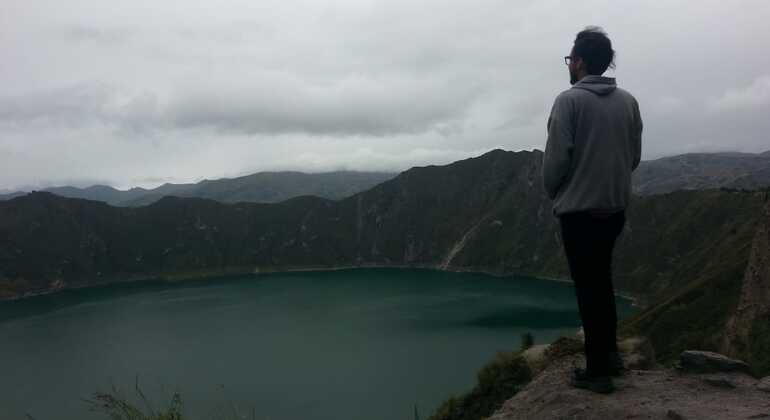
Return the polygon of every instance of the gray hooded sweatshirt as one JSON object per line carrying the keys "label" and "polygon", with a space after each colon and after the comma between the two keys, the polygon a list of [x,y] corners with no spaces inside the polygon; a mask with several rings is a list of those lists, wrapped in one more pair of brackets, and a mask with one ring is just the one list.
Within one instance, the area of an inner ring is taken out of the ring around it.
{"label": "gray hooded sweatshirt", "polygon": [[614,78],[588,75],[556,97],[548,122],[548,137],[543,163],[543,176],[545,191],[554,202],[553,213],[558,216],[567,213],[588,210],[597,213],[610,213],[625,209],[629,201],[631,189],[631,173],[639,164],[641,153],[642,122],[637,101],[630,93],[617,87]]}

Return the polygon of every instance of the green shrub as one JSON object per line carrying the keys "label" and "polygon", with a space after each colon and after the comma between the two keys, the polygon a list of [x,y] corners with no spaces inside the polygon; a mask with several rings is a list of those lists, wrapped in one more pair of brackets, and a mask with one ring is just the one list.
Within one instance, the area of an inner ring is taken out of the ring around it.
{"label": "green shrub", "polygon": [[[109,420],[184,420],[189,418],[182,413],[183,406],[180,394],[175,392],[163,408],[156,409],[142,391],[137,382],[134,389],[135,398],[128,398],[114,386],[109,392],[98,392],[94,394],[92,399],[86,401],[90,406],[91,411],[102,412]],[[218,404],[209,414],[194,415],[194,419],[221,420],[256,420],[256,412],[253,408],[249,413],[244,413],[233,403]]]}
{"label": "green shrub", "polygon": [[471,391],[463,395],[451,397],[443,403],[428,420],[480,420],[489,416],[507,400],[520,391],[532,379],[532,373],[526,361],[519,352],[499,352],[492,361],[481,368],[477,375],[477,383]]}
{"label": "green shrub", "polygon": [[156,412],[152,407],[148,400],[137,384],[135,388],[136,394],[142,401],[146,407],[144,410],[139,408],[136,404],[129,402],[127,398],[122,395],[114,386],[111,391],[106,393],[99,392],[95,393],[92,400],[87,400],[92,411],[96,411],[103,412],[110,420],[183,420],[181,396],[177,393],[173,394],[166,408]]}
{"label": "green shrub", "polygon": [[584,349],[583,342],[575,337],[561,337],[555,341],[545,350],[544,357],[545,361],[543,362],[547,365],[560,358],[576,354],[581,354]]}

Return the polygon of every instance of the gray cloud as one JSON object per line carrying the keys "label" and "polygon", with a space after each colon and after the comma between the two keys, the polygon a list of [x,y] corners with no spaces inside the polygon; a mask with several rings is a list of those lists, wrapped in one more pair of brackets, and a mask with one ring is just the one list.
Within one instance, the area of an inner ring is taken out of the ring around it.
{"label": "gray cloud", "polygon": [[114,27],[102,27],[84,24],[73,24],[71,25],[64,25],[59,32],[62,37],[77,42],[93,42],[109,44],[117,44],[127,42],[131,32],[129,28],[116,26]]}
{"label": "gray cloud", "polygon": [[345,80],[330,86],[305,86],[300,81],[274,78],[268,84],[264,81],[249,86],[197,85],[173,92],[163,104],[155,93],[125,94],[102,84],[82,84],[10,97],[0,97],[0,123],[16,125],[43,123],[54,125],[80,126],[96,121],[113,126],[130,134],[150,130],[167,130],[210,127],[225,132],[247,134],[269,134],[302,133],[310,135],[341,135],[380,136],[409,133],[421,133],[434,128],[444,130],[453,121],[462,118],[465,110],[479,93],[475,86],[440,80],[415,81],[401,80],[384,81],[364,80]]}
{"label": "gray cloud", "polygon": [[770,73],[757,78],[748,86],[737,88],[731,88],[726,91],[719,97],[712,99],[708,105],[712,111],[718,112],[723,111],[737,111],[750,110],[760,108],[768,108],[770,105]]}
{"label": "gray cloud", "polygon": [[303,86],[301,82],[281,80],[256,86],[228,87],[220,90],[192,88],[173,98],[166,111],[171,122],[178,127],[210,126],[225,131],[255,134],[305,133],[312,135],[346,135],[379,136],[409,133],[422,133],[440,124],[460,118],[478,92],[470,85],[454,85],[452,81],[434,80],[414,81],[406,80],[384,81],[361,79],[349,79],[327,86]]}
{"label": "gray cloud", "polygon": [[104,85],[92,84],[80,84],[47,90],[27,92],[23,95],[0,97],[0,121],[15,124],[31,124],[43,120],[48,123],[54,124],[58,123],[80,125],[85,124],[90,120],[103,118],[107,111],[108,102],[112,94],[111,90]]}
{"label": "gray cloud", "polygon": [[645,159],[689,151],[718,150],[760,151],[768,148],[770,97],[770,56],[759,54],[770,35],[770,2],[751,0],[729,3],[713,0],[633,4],[596,0],[576,4],[548,1],[359,1],[303,2],[230,0],[181,8],[172,1],[141,1],[105,5],[95,0],[75,0],[42,8],[20,1],[8,9],[0,35],[0,163],[0,188],[98,178],[119,186],[231,176],[257,170],[401,169],[418,164],[444,163],[498,147],[515,150],[544,146],[545,123],[553,98],[569,84],[561,57],[568,52],[576,32],[590,23],[605,26],[618,52],[616,71],[609,74],[638,97],[645,122],[643,151]]}

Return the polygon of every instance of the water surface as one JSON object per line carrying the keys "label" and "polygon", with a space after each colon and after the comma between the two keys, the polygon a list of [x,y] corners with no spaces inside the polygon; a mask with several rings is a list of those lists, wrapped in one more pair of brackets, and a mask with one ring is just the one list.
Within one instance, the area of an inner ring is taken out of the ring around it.
{"label": "water surface", "polygon": [[[142,283],[76,290],[0,304],[0,419],[25,419],[28,413],[38,420],[104,418],[90,412],[82,399],[115,386],[130,396],[136,379],[153,401],[180,391],[188,414],[195,420],[217,416],[226,406],[259,419],[285,420],[412,419],[415,404],[424,419],[448,396],[465,392],[474,385],[476,372],[499,351],[519,348],[521,334],[532,331],[537,343],[550,342],[562,334],[572,334],[580,324],[572,288],[569,284],[536,279],[424,270],[358,269],[340,271],[287,273],[176,283]],[[621,317],[631,312],[630,301],[618,301]]]}

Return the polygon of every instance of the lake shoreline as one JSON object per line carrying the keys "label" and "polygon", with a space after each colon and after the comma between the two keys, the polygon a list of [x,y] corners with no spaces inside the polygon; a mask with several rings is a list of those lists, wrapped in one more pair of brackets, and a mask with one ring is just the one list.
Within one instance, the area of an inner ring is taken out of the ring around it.
{"label": "lake shoreline", "polygon": [[[140,378],[148,398],[163,402],[168,389],[180,389],[191,413],[211,413],[223,399],[256,406],[263,417],[303,418],[298,412],[311,408],[313,420],[351,419],[370,412],[380,420],[402,417],[418,404],[422,414],[432,413],[447,397],[473,388],[477,374],[498,352],[519,350],[522,334],[531,333],[538,343],[550,343],[562,335],[572,335],[580,325],[571,287],[528,277],[502,277],[421,269],[327,267],[315,271],[303,266],[292,271],[174,282],[152,281],[105,285],[1,305],[0,334],[9,339],[1,352],[7,374],[20,380],[1,387],[12,404],[2,410],[20,418],[27,412],[37,418],[94,418],[76,416],[81,410],[78,399],[114,386],[130,392]],[[629,301],[618,300],[621,317],[633,312]],[[44,405],[28,388],[50,396]],[[354,401],[342,408],[332,402],[346,399]]]}
{"label": "lake shoreline", "polygon": [[[206,279],[218,279],[237,276],[258,276],[264,274],[272,274],[306,272],[323,272],[365,269],[420,269],[444,272],[463,273],[488,275],[494,277],[528,277],[533,279],[572,284],[572,279],[523,273],[493,271],[479,268],[445,267],[437,264],[374,264],[367,264],[336,266],[316,266],[275,268],[233,267],[222,270],[199,270],[156,275],[137,276],[126,278],[116,278],[95,283],[67,285],[40,291],[25,293],[18,296],[0,297],[0,302],[18,301],[36,297],[50,295],[65,291],[93,288],[113,285],[154,281],[172,283]],[[641,297],[623,292],[615,292],[616,296],[629,300],[634,308],[644,308]]]}

